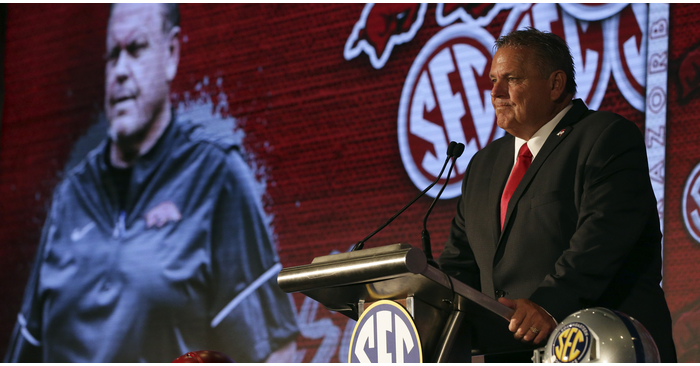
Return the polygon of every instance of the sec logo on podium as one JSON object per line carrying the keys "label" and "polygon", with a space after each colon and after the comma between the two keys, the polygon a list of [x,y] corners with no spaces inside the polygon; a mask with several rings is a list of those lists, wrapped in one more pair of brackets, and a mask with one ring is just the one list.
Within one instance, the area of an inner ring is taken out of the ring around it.
{"label": "sec logo on podium", "polygon": [[413,320],[407,311],[398,303],[386,300],[380,300],[368,307],[361,315],[354,329],[349,351],[348,363],[422,363],[422,350],[419,336]]}

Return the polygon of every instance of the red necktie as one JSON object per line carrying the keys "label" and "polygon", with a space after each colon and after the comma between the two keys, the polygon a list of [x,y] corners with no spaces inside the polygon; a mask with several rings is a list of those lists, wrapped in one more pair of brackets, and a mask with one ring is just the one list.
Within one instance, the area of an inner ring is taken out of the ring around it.
{"label": "red necktie", "polygon": [[517,160],[506,185],[501,198],[500,209],[501,228],[503,229],[509,201],[529,166],[530,166],[532,159],[532,155],[526,143],[520,148]]}

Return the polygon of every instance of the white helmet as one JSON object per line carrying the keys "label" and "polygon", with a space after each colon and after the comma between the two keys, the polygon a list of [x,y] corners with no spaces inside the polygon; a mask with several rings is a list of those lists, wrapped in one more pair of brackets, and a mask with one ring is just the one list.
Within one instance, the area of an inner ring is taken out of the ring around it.
{"label": "white helmet", "polygon": [[551,334],[545,347],[542,361],[546,363],[572,362],[601,363],[619,363],[660,362],[658,350],[651,336],[640,322],[622,313],[604,308],[599,307],[582,310],[571,314],[558,325]]}

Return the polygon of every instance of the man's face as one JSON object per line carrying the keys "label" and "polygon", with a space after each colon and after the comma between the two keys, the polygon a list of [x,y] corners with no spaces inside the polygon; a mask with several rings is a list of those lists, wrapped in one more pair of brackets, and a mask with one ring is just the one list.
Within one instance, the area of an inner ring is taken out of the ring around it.
{"label": "man's face", "polygon": [[172,61],[170,56],[169,35],[163,32],[162,27],[163,21],[159,4],[117,4],[113,9],[108,26],[107,49],[105,107],[110,126],[110,136],[116,140],[142,135],[147,133],[157,116],[165,107],[169,92],[169,83],[175,75],[169,76],[168,63]]}
{"label": "man's face", "polygon": [[493,84],[491,96],[496,115],[498,126],[515,136],[528,140],[538,129],[549,121],[554,103],[551,96],[550,80],[543,78],[533,62],[534,53],[530,50],[507,47],[502,47],[495,53],[490,72],[490,77]]}

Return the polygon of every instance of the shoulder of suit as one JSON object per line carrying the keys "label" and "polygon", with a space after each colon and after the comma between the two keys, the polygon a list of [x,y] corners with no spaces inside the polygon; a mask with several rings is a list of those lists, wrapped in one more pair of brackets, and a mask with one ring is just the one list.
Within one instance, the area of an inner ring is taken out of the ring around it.
{"label": "shoulder of suit", "polygon": [[626,120],[621,116],[612,112],[601,110],[597,110],[589,109],[581,99],[575,99],[573,102],[574,106],[566,115],[581,113],[574,118],[578,119],[570,125],[593,125],[597,124],[606,125],[617,120]]}
{"label": "shoulder of suit", "polygon": [[643,138],[643,134],[638,125],[618,114],[608,111],[595,111],[589,110],[574,126],[574,131],[577,131],[579,135],[589,136],[595,139],[603,134],[609,134],[618,138]]}
{"label": "shoulder of suit", "polygon": [[505,135],[491,142],[481,149],[480,148],[479,152],[484,151],[494,150],[496,151],[500,150],[503,146],[514,143],[514,137],[507,133]]}
{"label": "shoulder of suit", "polygon": [[637,126],[635,124],[622,116],[616,113],[608,111],[602,111],[588,110],[578,122],[577,124],[582,125],[591,126],[598,125],[602,127],[606,127],[613,123],[626,125]]}

